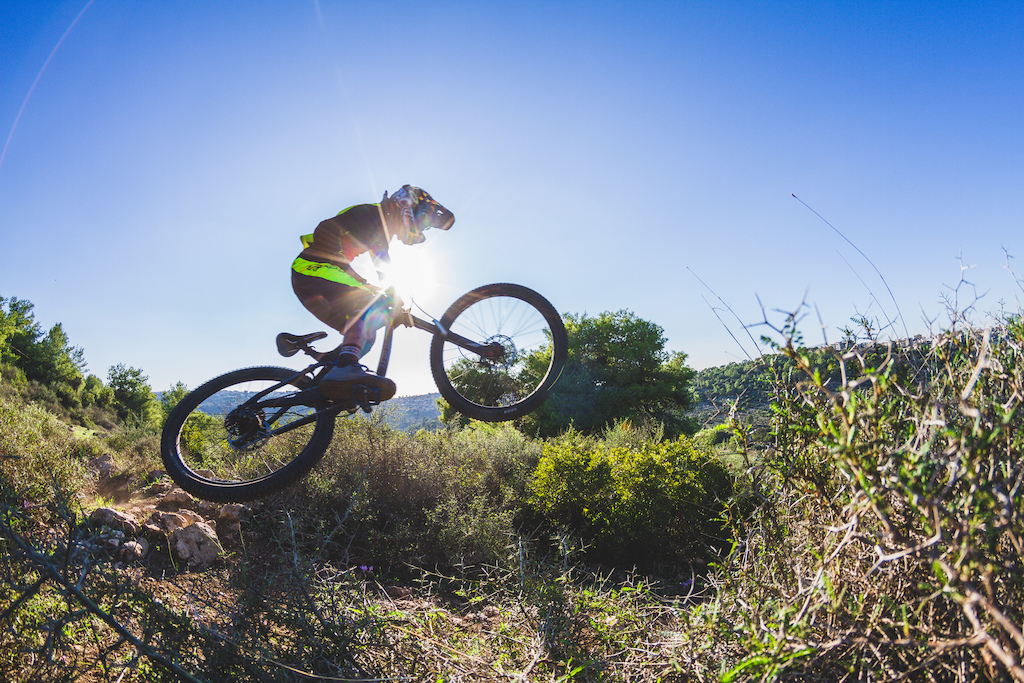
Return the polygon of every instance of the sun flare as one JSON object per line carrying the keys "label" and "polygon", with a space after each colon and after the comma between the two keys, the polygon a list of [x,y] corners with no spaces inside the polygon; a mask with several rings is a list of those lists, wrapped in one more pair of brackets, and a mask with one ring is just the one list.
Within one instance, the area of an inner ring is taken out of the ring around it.
{"label": "sun flare", "polygon": [[384,286],[393,286],[398,294],[406,301],[411,301],[414,297],[421,300],[430,296],[435,286],[435,272],[433,260],[427,250],[422,248],[410,249],[402,248],[395,246],[390,251],[391,263],[385,275]]}

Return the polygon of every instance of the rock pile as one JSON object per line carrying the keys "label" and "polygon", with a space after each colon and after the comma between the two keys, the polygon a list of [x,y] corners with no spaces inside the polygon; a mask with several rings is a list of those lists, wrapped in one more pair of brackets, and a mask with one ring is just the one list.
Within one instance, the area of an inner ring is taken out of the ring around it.
{"label": "rock pile", "polygon": [[165,479],[150,486],[150,493],[157,495],[125,510],[118,510],[108,507],[99,507],[90,514],[90,523],[94,526],[105,526],[114,532],[108,540],[108,544],[117,549],[121,558],[128,561],[145,559],[154,543],[165,541],[174,559],[185,563],[191,568],[207,567],[224,553],[224,543],[234,544],[240,540],[241,524],[252,516],[248,506],[237,504],[220,505],[198,500]]}

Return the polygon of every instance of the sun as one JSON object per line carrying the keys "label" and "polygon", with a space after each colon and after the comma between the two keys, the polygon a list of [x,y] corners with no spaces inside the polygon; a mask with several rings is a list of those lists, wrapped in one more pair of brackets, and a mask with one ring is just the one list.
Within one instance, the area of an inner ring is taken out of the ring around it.
{"label": "sun", "polygon": [[421,247],[408,248],[403,245],[394,245],[389,251],[391,262],[383,284],[387,286],[393,286],[398,294],[407,302],[417,299],[422,300],[429,298],[435,287],[435,276],[434,263],[428,250]]}

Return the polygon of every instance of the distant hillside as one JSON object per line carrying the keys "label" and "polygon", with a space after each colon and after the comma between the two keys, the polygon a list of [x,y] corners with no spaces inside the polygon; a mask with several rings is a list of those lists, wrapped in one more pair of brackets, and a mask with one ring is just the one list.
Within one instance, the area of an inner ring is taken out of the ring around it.
{"label": "distant hillside", "polygon": [[769,419],[769,405],[771,397],[771,371],[762,363],[744,361],[697,371],[691,386],[697,402],[692,412],[701,427],[709,427],[722,423],[729,417],[730,411],[735,410],[735,416],[745,423],[766,427]]}
{"label": "distant hillside", "polygon": [[[718,424],[725,420],[734,403],[741,414],[753,417],[758,423],[766,419],[770,396],[769,371],[762,364],[746,361],[698,371],[691,386],[697,398],[697,405],[692,412],[702,427]],[[437,402],[441,397],[438,392],[420,395],[395,397],[373,412],[382,411],[385,421],[395,429],[412,432],[421,429],[434,430],[441,427]],[[232,392],[224,391],[205,401],[200,408],[209,414],[221,414],[230,410],[251,396],[251,392]],[[163,392],[155,392],[157,399],[162,398]]]}
{"label": "distant hillside", "polygon": [[415,431],[421,428],[431,430],[441,427],[439,418],[440,412],[436,401],[442,396],[438,393],[413,396],[402,396],[394,398],[387,402],[388,409],[386,413],[386,421],[395,428],[404,431]]}
{"label": "distant hillside", "polygon": [[[781,354],[766,354],[757,360],[737,362],[697,371],[691,386],[697,399],[694,414],[702,427],[717,425],[727,419],[731,409],[743,423],[767,426],[774,385],[779,379],[792,375],[801,379],[793,361]],[[913,376],[916,381],[926,381],[942,368],[936,368],[932,354],[936,346],[948,343],[954,338],[946,334],[929,338],[919,336],[888,342],[863,342],[852,346],[846,341],[827,346],[805,349],[810,362],[827,384],[838,386],[842,381],[841,356],[847,355],[845,371],[849,378],[857,377],[865,368],[879,367],[891,353],[896,372],[904,376]],[[992,339],[1006,339],[1005,328],[997,327],[992,330]]]}
{"label": "distant hillside", "polygon": [[726,401],[739,401],[740,408],[755,408],[767,405],[770,393],[770,371],[765,364],[751,361],[742,361],[698,371],[691,385],[692,389],[698,400],[698,404],[720,403]]}
{"label": "distant hillside", "polygon": [[[421,428],[431,430],[441,427],[437,402],[440,397],[439,393],[412,396],[402,396],[391,399],[383,407],[385,421],[394,428],[403,431],[415,431]],[[224,391],[204,402],[200,407],[205,413],[220,414],[229,411],[251,396],[253,392],[232,392]],[[163,392],[157,392],[156,397],[160,398]]]}

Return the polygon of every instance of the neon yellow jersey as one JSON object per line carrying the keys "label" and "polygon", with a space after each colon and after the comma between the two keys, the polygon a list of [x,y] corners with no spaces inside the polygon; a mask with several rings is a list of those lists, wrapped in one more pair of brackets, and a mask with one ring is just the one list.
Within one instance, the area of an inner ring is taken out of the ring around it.
{"label": "neon yellow jersey", "polygon": [[382,216],[379,204],[364,204],[349,207],[334,217],[321,222],[312,234],[308,234],[300,236],[304,251],[303,256],[312,261],[327,261],[342,265],[349,263],[359,255],[368,252],[375,258],[388,251],[388,243],[390,239],[382,223]]}
{"label": "neon yellow jersey", "polygon": [[368,284],[338,265],[329,263],[310,261],[298,256],[292,264],[292,270],[303,275],[320,278],[352,287],[367,290],[371,289]]}

